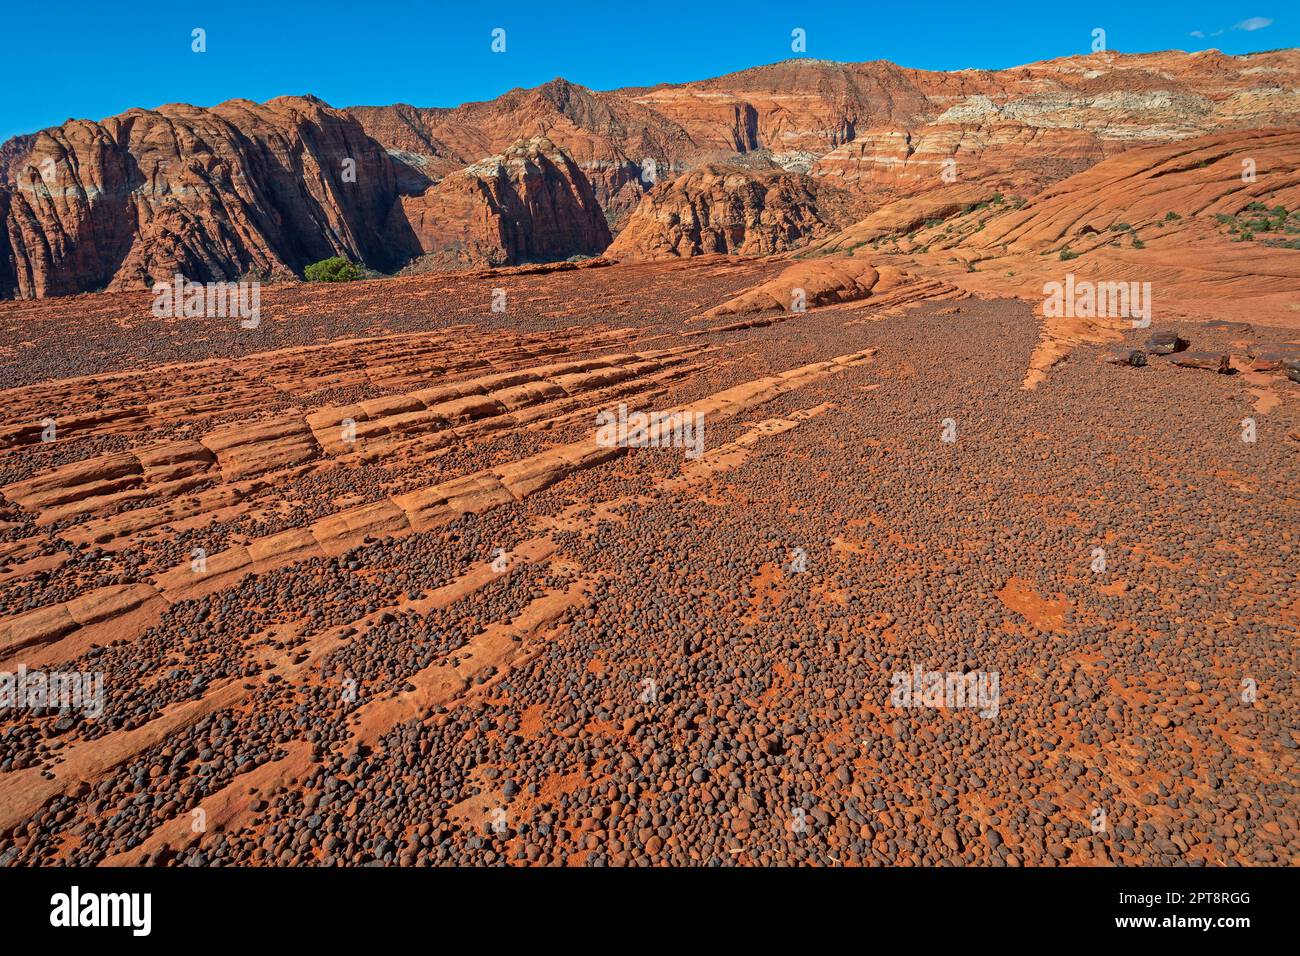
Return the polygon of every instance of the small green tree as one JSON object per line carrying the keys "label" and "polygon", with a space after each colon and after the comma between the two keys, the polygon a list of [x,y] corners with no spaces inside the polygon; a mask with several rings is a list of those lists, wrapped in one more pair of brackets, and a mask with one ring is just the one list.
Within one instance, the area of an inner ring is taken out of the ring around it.
{"label": "small green tree", "polygon": [[305,270],[306,280],[310,282],[347,282],[359,279],[362,274],[360,269],[346,258],[340,257],[333,257],[308,265]]}

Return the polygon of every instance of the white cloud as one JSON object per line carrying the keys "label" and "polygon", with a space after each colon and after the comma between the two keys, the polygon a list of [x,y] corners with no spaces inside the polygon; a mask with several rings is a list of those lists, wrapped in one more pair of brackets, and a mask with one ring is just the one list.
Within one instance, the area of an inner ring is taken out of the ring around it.
{"label": "white cloud", "polygon": [[[1270,18],[1262,17],[1252,17],[1238,23],[1230,28],[1235,31],[1251,32],[1269,27],[1275,22]],[[1208,36],[1204,30],[1191,30],[1189,36],[1199,39],[1204,39]],[[1225,33],[1225,29],[1218,29],[1209,33],[1208,37],[1212,38],[1220,36]]]}

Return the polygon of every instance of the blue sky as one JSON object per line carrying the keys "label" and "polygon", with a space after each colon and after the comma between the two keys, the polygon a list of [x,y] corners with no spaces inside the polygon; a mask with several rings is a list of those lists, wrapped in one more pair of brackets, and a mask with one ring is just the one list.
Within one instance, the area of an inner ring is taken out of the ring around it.
{"label": "blue sky", "polygon": [[[699,79],[791,57],[791,30],[806,30],[808,56],[847,61],[882,59],[926,69],[996,68],[1089,51],[1095,26],[1106,30],[1108,48],[1125,52],[1217,48],[1232,54],[1300,45],[1300,10],[1292,0],[1246,0],[1245,5],[1191,1],[1154,5],[1138,0],[1071,3],[922,0],[906,3],[853,2],[828,3],[755,0],[622,2],[374,3],[334,0],[159,4],[116,0],[8,3],[0,33],[0,61],[6,68],[5,96],[0,101],[0,139],[59,123],[70,117],[99,119],[133,107],[180,101],[206,106],[235,97],[261,100],[290,93],[313,93],[335,106],[400,102],[432,106],[492,98],[511,88],[533,86],[558,76],[597,89]],[[207,53],[191,52],[191,30],[206,29]],[[491,30],[506,29],[506,53],[491,52]]]}

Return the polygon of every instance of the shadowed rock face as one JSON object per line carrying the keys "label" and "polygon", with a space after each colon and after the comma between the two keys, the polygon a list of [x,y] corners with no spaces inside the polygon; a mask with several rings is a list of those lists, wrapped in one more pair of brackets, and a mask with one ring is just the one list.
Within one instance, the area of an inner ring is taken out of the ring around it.
{"label": "shadowed rock face", "polygon": [[519,141],[501,154],[484,160],[450,175],[418,197],[403,197],[393,211],[394,232],[409,222],[424,257],[419,265],[431,268],[449,268],[479,265],[502,265],[561,259],[576,255],[596,255],[610,244],[610,232],[591,185],[576,164],[544,136]]}
{"label": "shadowed rock face", "polygon": [[[0,298],[12,296],[17,287],[16,276],[14,272],[15,257],[11,248],[7,229],[0,228]],[[11,202],[9,193],[0,187],[0,223],[8,223]]]}

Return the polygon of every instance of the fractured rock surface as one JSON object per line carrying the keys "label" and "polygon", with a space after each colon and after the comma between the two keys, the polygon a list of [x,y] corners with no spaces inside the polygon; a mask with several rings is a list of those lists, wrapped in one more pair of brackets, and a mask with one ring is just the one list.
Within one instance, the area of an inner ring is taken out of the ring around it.
{"label": "fractured rock surface", "polygon": [[[1035,393],[1017,387],[1039,342],[1028,303],[982,297],[854,256],[793,263],[702,258],[577,269],[418,276],[330,289],[268,289],[264,325],[252,331],[218,318],[151,322],[144,293],[0,305],[0,326],[20,321],[31,346],[5,344],[20,384],[5,391],[0,430],[0,668],[102,674],[103,712],[19,706],[0,712],[0,863],[136,865],[851,865],[1294,864],[1300,855],[1296,817],[1294,487],[1300,400],[1281,370],[1250,371],[1249,352],[1270,356],[1292,336],[1285,327],[1209,328],[1202,319],[1160,323],[1192,346],[1140,369],[1068,361]],[[915,670],[998,676],[997,712],[896,702],[896,677]],[[719,313],[683,329],[682,319],[797,278],[816,290],[805,312]],[[639,444],[601,441],[597,413],[661,411]],[[1239,375],[1208,375],[1170,362],[1228,353]],[[680,440],[682,416],[703,415],[697,455]],[[508,286],[509,316],[489,311],[491,289]],[[1118,331],[1131,355],[1151,332]],[[1239,436],[1244,415],[1255,420],[1255,442]]]}

